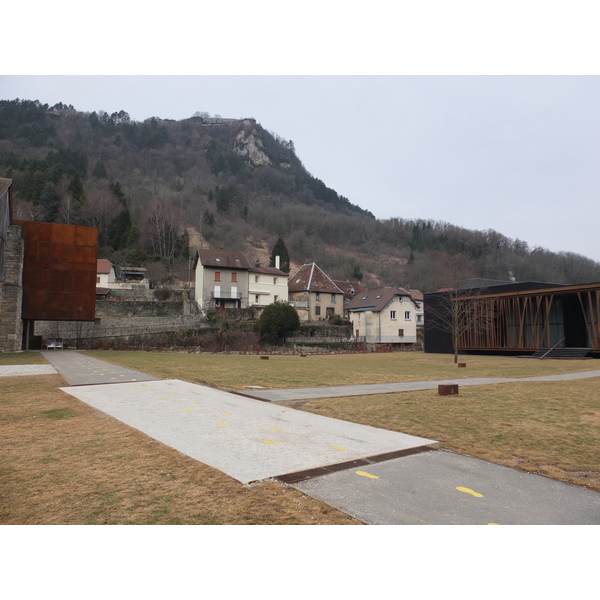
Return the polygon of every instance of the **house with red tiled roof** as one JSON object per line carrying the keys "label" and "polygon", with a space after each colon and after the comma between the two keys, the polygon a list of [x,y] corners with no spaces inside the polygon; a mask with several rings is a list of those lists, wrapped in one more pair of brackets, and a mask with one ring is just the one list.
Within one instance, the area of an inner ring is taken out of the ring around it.
{"label": "house with red tiled roof", "polygon": [[[333,280],[334,284],[341,289],[344,295],[344,304],[346,308],[346,305],[359,293],[364,292],[368,289],[359,282],[355,281],[345,281]],[[345,307],[344,311],[344,317],[347,318],[348,312]]]}
{"label": "house with red tiled roof", "polygon": [[195,274],[195,294],[196,302],[201,309],[205,310],[213,308],[248,308],[249,276],[250,264],[244,253],[235,251],[201,249],[197,251],[193,267]]}
{"label": "house with red tiled roof", "polygon": [[302,266],[288,281],[288,293],[289,303],[297,309],[301,321],[315,321],[324,320],[336,315],[343,316],[344,310],[344,292],[313,262]]}
{"label": "house with red tiled roof", "polygon": [[382,289],[368,290],[356,295],[354,299],[347,304],[347,308],[355,339],[367,343],[406,344],[416,343],[417,339],[416,316],[416,307],[409,291],[402,288],[387,287]]}
{"label": "house with red tiled roof", "polygon": [[112,284],[116,283],[117,279],[115,266],[108,259],[97,259],[96,284],[96,288],[109,288],[111,283]]}

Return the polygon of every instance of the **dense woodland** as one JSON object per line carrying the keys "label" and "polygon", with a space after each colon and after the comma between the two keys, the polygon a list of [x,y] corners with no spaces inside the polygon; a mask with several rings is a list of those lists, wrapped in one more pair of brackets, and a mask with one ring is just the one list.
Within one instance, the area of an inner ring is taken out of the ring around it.
{"label": "dense woodland", "polygon": [[249,259],[267,264],[272,250],[280,237],[284,240],[292,270],[306,262],[317,262],[333,279],[358,279],[368,286],[398,285],[426,292],[453,285],[457,266],[461,266],[461,276],[569,283],[600,281],[600,264],[578,254],[550,252],[507,237],[493,230],[471,231],[443,222],[397,218],[379,221],[370,212],[351,203],[305,169],[295,153],[293,142],[265,129],[253,119],[224,119],[199,112],[181,122],[153,117],[143,122],[132,121],[126,111],[84,113],[62,103],[52,106],[29,100],[0,100],[0,176],[14,179],[16,218],[98,226],[100,239],[99,255],[121,265],[146,266],[155,284],[186,283],[190,280],[190,264],[199,246],[245,251]]}

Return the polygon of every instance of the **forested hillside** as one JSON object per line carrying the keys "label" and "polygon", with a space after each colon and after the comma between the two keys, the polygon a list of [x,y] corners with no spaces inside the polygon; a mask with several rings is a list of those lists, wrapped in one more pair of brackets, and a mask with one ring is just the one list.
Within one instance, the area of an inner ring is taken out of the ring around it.
{"label": "forested hillside", "polygon": [[430,291],[453,284],[459,264],[461,276],[501,279],[534,280],[566,283],[600,281],[600,264],[579,255],[528,247],[525,241],[512,240],[495,231],[470,231],[442,222],[401,219],[378,220],[367,210],[357,207],[305,170],[291,142],[265,129],[253,119],[224,119],[199,112],[181,122],[154,117],[143,122],[132,121],[124,110],[114,114],[80,112],[68,104],[49,105],[27,100],[0,100],[0,176],[14,179],[17,218],[92,225],[100,228],[100,255],[120,265],[145,265],[156,283],[188,282],[191,257],[200,246],[245,251],[249,259],[267,263],[273,246],[280,236],[284,239],[293,268],[314,261],[335,279],[360,278],[367,286],[398,285]]}

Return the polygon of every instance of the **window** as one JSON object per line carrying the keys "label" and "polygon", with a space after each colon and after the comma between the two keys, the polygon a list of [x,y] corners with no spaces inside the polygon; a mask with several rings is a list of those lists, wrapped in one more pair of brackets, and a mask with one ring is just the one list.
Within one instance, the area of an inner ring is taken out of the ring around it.
{"label": "window", "polygon": [[329,317],[333,317],[334,315],[334,308],[332,307],[327,307],[326,310],[326,316]]}
{"label": "window", "polygon": [[257,274],[255,277],[255,283],[259,283],[259,280],[260,278]]}
{"label": "window", "polygon": [[215,276],[214,280],[216,281],[220,281],[221,279],[221,273],[217,271],[216,273],[215,271]]}
{"label": "window", "polygon": [[274,277],[273,280],[273,284],[276,285],[277,285],[277,277]]}
{"label": "window", "polygon": [[277,302],[279,301],[279,299],[278,295],[274,295],[274,301]]}
{"label": "window", "polygon": [[332,292],[331,297],[331,303],[336,303],[336,294],[333,294]]}
{"label": "window", "polygon": [[316,301],[320,301],[320,294],[318,291],[316,294]]}
{"label": "window", "polygon": [[392,310],[394,311],[390,311],[390,319],[392,320],[396,320],[396,311]]}
{"label": "window", "polygon": [[405,320],[409,320],[411,319],[411,315],[410,311],[405,311]]}
{"label": "window", "polygon": [[316,306],[315,309],[315,314],[316,316],[320,316],[321,312],[321,308],[320,306]]}
{"label": "window", "polygon": [[255,295],[255,304],[259,304],[259,295]]}
{"label": "window", "polygon": [[237,282],[237,278],[238,274],[235,272],[234,271],[231,275],[231,281],[233,282]]}
{"label": "window", "polygon": [[398,335],[399,337],[403,337],[404,335],[404,329],[399,329],[398,331]]}

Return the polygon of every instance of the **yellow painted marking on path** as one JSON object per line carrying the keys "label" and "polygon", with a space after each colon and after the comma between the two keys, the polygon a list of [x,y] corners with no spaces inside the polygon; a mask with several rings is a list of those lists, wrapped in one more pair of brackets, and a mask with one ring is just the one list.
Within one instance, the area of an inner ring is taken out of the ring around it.
{"label": "yellow painted marking on path", "polygon": [[190,408],[186,408],[184,410],[188,411],[192,411],[194,410]]}
{"label": "yellow painted marking on path", "polygon": [[282,429],[277,427],[270,427],[270,429],[277,431],[282,431]]}
{"label": "yellow painted marking on path", "polygon": [[347,451],[347,449],[343,447],[339,446],[331,446],[332,448],[342,451]]}
{"label": "yellow painted marking on path", "polygon": [[111,377],[111,380],[115,380],[116,378],[115,377]]}
{"label": "yellow painted marking on path", "polygon": [[195,404],[200,404],[200,401],[194,401]]}
{"label": "yellow painted marking on path", "polygon": [[164,398],[160,398],[159,400],[161,401],[165,401],[165,402],[168,400]]}
{"label": "yellow painted marking on path", "polygon": [[375,475],[370,474],[364,471],[357,471],[356,474],[367,477],[373,479],[378,479],[379,477]]}
{"label": "yellow painted marking on path", "polygon": [[138,380],[134,378],[132,379],[130,380],[132,381],[136,381]]}
{"label": "yellow painted marking on path", "polygon": [[472,489],[464,487],[457,487],[456,489],[459,491],[473,495],[475,497],[479,498],[483,497],[483,495],[472,490]]}
{"label": "yellow painted marking on path", "polygon": [[218,422],[217,425],[224,426],[228,426],[228,424],[223,422]]}
{"label": "yellow painted marking on path", "polygon": [[224,412],[223,415],[230,416],[231,416],[232,413],[226,412]]}
{"label": "yellow painted marking on path", "polygon": [[497,523],[488,523],[488,525],[500,525]]}
{"label": "yellow painted marking on path", "polygon": [[273,440],[265,440],[264,443],[276,445],[280,445],[279,444],[278,442],[271,441]]}
{"label": "yellow painted marking on path", "polygon": [[177,394],[173,392],[169,392],[170,395],[175,395]]}

